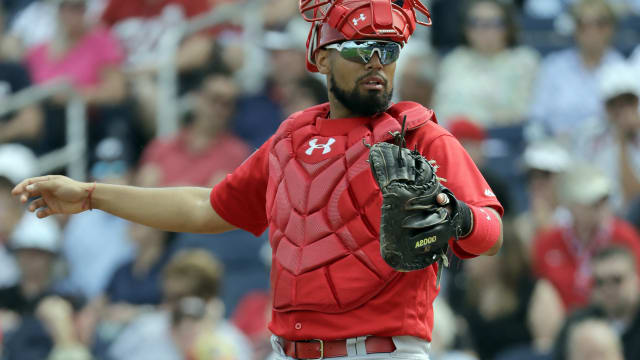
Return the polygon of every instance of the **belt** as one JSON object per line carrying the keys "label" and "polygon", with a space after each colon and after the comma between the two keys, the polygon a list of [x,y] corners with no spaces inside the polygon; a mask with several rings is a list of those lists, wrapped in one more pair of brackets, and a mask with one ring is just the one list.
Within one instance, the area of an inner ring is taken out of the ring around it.
{"label": "belt", "polygon": [[[321,359],[348,356],[346,339],[325,341],[317,339],[313,340],[297,341],[293,341],[282,339],[283,343],[283,350],[287,356],[297,359]],[[366,354],[381,353],[388,353],[393,352],[396,348],[391,337],[384,337],[369,336],[365,340]]]}

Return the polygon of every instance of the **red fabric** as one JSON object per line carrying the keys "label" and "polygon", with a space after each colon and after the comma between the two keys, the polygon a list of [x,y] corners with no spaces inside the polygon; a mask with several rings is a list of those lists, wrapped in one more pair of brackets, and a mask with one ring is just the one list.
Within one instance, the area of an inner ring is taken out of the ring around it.
{"label": "red fabric", "polygon": [[499,239],[501,228],[499,219],[496,218],[495,214],[482,208],[471,205],[468,205],[471,210],[473,218],[473,228],[470,234],[465,238],[459,239],[458,244],[467,254],[471,254],[480,255],[486,252],[494,246]]}
{"label": "red fabric", "polygon": [[[317,339],[338,339],[366,335],[388,336],[411,335],[430,340],[433,323],[432,303],[438,292],[435,285],[436,275],[436,265],[423,270],[397,274],[380,291],[361,306],[339,313],[303,310],[273,311],[269,327],[273,333],[290,340]],[[280,221],[267,215],[269,201],[266,195],[270,177],[269,156],[276,143],[274,136],[240,167],[212,190],[211,201],[213,208],[228,222],[259,235],[273,222]],[[416,147],[429,159],[434,159],[439,166],[438,175],[448,180],[446,184],[459,199],[476,206],[491,206],[502,214],[502,208],[494,196],[486,195],[489,188],[480,173],[462,147],[452,136],[434,122],[427,121],[420,127],[407,133],[407,143],[410,148]],[[326,138],[354,132],[358,127],[365,128],[372,123],[372,119],[326,119],[318,118],[305,140],[318,138],[317,144],[327,144]],[[369,172],[367,176],[356,176],[350,179],[351,197],[357,198],[371,192],[372,177]],[[373,207],[359,210],[376,225],[372,227],[376,237],[379,226],[380,209]],[[354,269],[344,268],[335,275],[347,281],[356,275]],[[317,290],[314,283],[309,283],[306,288],[297,290],[310,295]],[[295,120],[288,119],[281,127],[294,126]],[[320,191],[329,192],[335,191],[336,187],[321,187]],[[364,158],[356,157],[361,166],[368,168]],[[304,141],[296,140],[303,147],[292,147],[299,151],[305,149]],[[298,151],[289,156],[302,156]],[[275,156],[271,156],[271,162],[277,162]],[[342,236],[343,232],[339,230],[334,233]],[[376,240],[372,246],[380,247]],[[380,130],[374,127],[372,133]],[[345,158],[349,162],[349,152]],[[280,236],[270,232],[270,236]],[[318,148],[312,154],[322,149]]]}
{"label": "red fabric", "polygon": [[169,5],[177,5],[181,7],[188,19],[209,10],[210,6],[207,0],[163,0],[159,1],[131,0],[110,0],[102,15],[102,20],[107,24],[111,26],[126,19],[133,18],[153,18],[161,14],[165,7]]}
{"label": "red fabric", "polygon": [[231,318],[232,323],[246,335],[251,340],[262,337],[267,330],[268,320],[267,314],[271,307],[271,294],[264,292],[256,291],[250,293],[242,298],[238,304]]}
{"label": "red fabric", "polygon": [[141,162],[142,166],[150,165],[155,167],[160,171],[161,177],[159,186],[176,186],[181,185],[210,186],[212,179],[223,176],[230,173],[242,163],[250,155],[249,146],[240,139],[230,134],[222,134],[212,141],[207,148],[197,153],[190,152],[186,143],[186,134],[183,130],[178,136],[168,139],[159,138],[152,141],[144,151]]}
{"label": "red fabric", "polygon": [[[593,255],[604,247],[615,244],[627,247],[635,254],[636,259],[640,259],[640,237],[631,225],[620,219],[614,219],[609,223],[604,225],[601,232],[595,239],[592,246],[587,249],[578,247],[571,229],[559,227],[548,230],[538,235],[534,241],[533,264],[536,275],[550,281],[558,291],[566,307],[571,310],[586,305],[589,299],[592,278],[590,260]],[[640,262],[638,262],[638,271],[640,275]]]}
{"label": "red fabric", "polygon": [[484,128],[473,122],[468,118],[464,116],[457,116],[449,120],[449,130],[453,136],[454,136],[459,140],[472,140],[481,141],[485,140],[487,136]]}
{"label": "red fabric", "polygon": [[107,29],[103,27],[96,27],[83,36],[80,40],[61,57],[55,55],[50,41],[31,48],[27,53],[24,60],[28,67],[34,82],[39,84],[66,77],[77,87],[83,89],[89,89],[100,85],[104,70],[111,67],[118,67],[122,64],[124,57],[124,51],[115,36]]}

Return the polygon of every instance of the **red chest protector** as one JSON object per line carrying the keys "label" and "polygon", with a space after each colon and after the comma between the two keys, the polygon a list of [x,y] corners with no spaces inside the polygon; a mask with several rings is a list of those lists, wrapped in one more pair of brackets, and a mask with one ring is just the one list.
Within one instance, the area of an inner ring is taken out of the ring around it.
{"label": "red chest protector", "polygon": [[361,122],[342,135],[320,136],[316,123],[316,119],[326,117],[329,111],[328,104],[319,105],[293,115],[283,124],[273,138],[273,145],[269,157],[269,179],[267,191],[267,214],[270,226],[270,242],[274,250],[270,284],[274,293],[274,307],[275,311],[308,310],[332,313],[348,311],[362,305],[381,291],[398,273],[388,266],[380,256],[379,237],[381,196],[371,174],[368,162],[368,150],[363,144],[363,140],[369,144],[392,139],[390,132],[400,131],[402,118],[407,114],[407,130],[414,129],[435,118],[432,111],[415,103],[403,102],[394,105],[383,114]]}

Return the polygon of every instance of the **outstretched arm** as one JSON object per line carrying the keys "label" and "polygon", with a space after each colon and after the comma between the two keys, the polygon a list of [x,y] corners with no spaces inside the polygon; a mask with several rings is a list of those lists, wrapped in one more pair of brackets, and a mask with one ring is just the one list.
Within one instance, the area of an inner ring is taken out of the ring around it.
{"label": "outstretched arm", "polygon": [[209,202],[209,189],[193,187],[161,188],[146,188],[98,183],[89,183],[79,182],[63,176],[49,175],[24,180],[13,189],[12,193],[25,203],[31,198],[35,198],[28,207],[31,212],[36,211],[39,218],[55,214],[73,214],[92,209],[99,209],[130,221],[163,230],[177,232],[216,233],[227,231],[234,228],[214,211]]}

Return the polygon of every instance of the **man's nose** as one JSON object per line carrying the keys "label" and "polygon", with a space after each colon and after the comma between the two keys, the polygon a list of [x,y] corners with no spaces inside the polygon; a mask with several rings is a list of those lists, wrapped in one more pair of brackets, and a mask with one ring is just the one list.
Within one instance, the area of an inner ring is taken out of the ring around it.
{"label": "man's nose", "polygon": [[378,51],[376,51],[366,65],[366,68],[369,70],[375,69],[379,69],[383,68],[383,64],[381,62]]}

